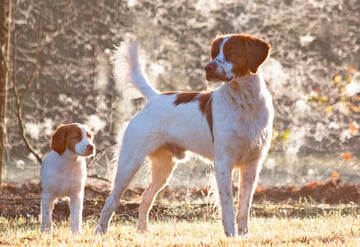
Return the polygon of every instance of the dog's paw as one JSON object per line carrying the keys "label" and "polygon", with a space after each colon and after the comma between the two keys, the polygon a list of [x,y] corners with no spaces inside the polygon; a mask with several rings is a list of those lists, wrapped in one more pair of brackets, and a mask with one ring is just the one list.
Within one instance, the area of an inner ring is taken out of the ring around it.
{"label": "dog's paw", "polygon": [[41,227],[41,233],[50,234],[52,234],[52,224],[42,224]]}
{"label": "dog's paw", "polygon": [[52,229],[48,228],[44,228],[46,229],[41,229],[41,233],[46,234],[52,234]]}
{"label": "dog's paw", "polygon": [[238,229],[238,235],[241,236],[245,236],[243,237],[247,236],[246,237],[250,236],[250,232],[249,232],[248,228],[244,228],[246,229]]}
{"label": "dog's paw", "polygon": [[107,228],[99,224],[96,226],[95,233],[96,234],[105,234],[107,232]]}
{"label": "dog's paw", "polygon": [[150,232],[150,230],[148,226],[142,226],[138,225],[137,228],[137,232],[140,233],[145,233]]}
{"label": "dog's paw", "polygon": [[72,228],[72,233],[75,235],[81,235],[82,233],[81,229],[76,228]]}

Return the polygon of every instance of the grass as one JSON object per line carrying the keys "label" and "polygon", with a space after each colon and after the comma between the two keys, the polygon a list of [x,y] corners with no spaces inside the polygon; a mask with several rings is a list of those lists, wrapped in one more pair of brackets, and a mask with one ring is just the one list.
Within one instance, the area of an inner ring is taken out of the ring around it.
{"label": "grass", "polygon": [[57,222],[52,235],[40,233],[40,225],[39,220],[19,218],[15,220],[0,218],[0,246],[7,246],[340,246],[360,246],[360,217],[357,213],[343,216],[334,213],[323,216],[307,218],[274,217],[270,218],[260,217],[252,217],[250,225],[251,236],[246,237],[226,238],[223,233],[221,222],[213,220],[177,220],[173,218],[159,221],[151,221],[151,232],[141,233],[136,232],[136,223],[115,217],[106,235],[102,236],[93,234],[97,219],[86,219],[83,223],[83,235],[74,235],[70,232],[67,221]]}

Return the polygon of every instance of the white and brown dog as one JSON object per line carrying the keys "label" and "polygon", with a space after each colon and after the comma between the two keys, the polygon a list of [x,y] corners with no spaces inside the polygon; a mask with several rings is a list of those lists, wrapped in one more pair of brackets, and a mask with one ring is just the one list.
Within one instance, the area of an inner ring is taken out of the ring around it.
{"label": "white and brown dog", "polygon": [[225,234],[230,237],[236,234],[235,225],[235,215],[232,194],[232,169],[237,167],[240,171],[239,207],[236,218],[238,235],[248,233],[249,212],[258,175],[270,145],[272,135],[273,115],[272,97],[267,89],[260,67],[267,59],[270,53],[270,44],[254,36],[245,34],[233,34],[217,37],[211,44],[211,60],[205,67],[207,81],[225,82],[215,90],[207,92],[170,92],[160,93],[150,85],[138,62],[137,45],[127,45],[124,53],[124,47],[120,47],[115,55],[115,76],[120,77],[123,73],[128,73],[134,86],[139,90],[148,101],[146,106],[130,122],[123,137],[113,189],[102,210],[100,219],[96,229],[96,233],[105,233],[114,211],[118,206],[120,198],[147,155],[152,163],[152,182],[143,195],[139,210],[138,230],[148,230],[148,215],[156,195],[166,184],[173,171],[176,164],[176,159],[182,159],[185,155],[185,151],[189,150],[213,161],[215,169],[222,211],[222,218]]}
{"label": "white and brown dog", "polygon": [[95,151],[95,147],[93,143],[93,134],[87,126],[77,123],[73,123],[59,126],[53,134],[51,138],[51,145],[52,151],[48,154],[43,163],[41,169],[42,200],[41,207],[41,231],[52,233],[52,214],[55,201],[59,198],[70,197],[70,208],[71,228],[74,233],[81,233],[81,227],[83,202],[85,182],[87,174],[86,169],[86,162],[85,157],[90,157],[94,155]]}

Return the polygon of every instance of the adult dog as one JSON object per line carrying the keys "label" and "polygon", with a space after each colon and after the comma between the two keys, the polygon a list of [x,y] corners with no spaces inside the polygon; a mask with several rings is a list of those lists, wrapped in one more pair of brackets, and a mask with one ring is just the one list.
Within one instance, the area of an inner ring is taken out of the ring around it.
{"label": "adult dog", "polygon": [[113,189],[102,210],[100,219],[96,229],[96,233],[105,233],[114,211],[117,207],[121,196],[147,155],[151,161],[152,169],[152,182],[143,194],[139,210],[138,230],[148,230],[148,214],[157,193],[165,186],[171,175],[176,164],[176,160],[184,157],[187,150],[214,161],[216,175],[222,212],[222,218],[225,234],[231,236],[235,235],[235,215],[232,194],[232,168],[238,168],[240,172],[239,208],[237,214],[237,231],[239,235],[248,233],[249,213],[253,194],[260,169],[270,146],[272,133],[273,115],[272,97],[266,87],[260,67],[267,59],[270,53],[270,44],[263,40],[249,34],[232,34],[217,37],[211,44],[211,60],[205,67],[207,81],[225,82],[215,90],[206,92],[168,92],[160,93],[150,85],[139,64],[137,46],[133,44],[119,48],[115,56],[115,75],[119,76],[128,72],[131,81],[147,100],[147,105],[130,121],[123,138]]}

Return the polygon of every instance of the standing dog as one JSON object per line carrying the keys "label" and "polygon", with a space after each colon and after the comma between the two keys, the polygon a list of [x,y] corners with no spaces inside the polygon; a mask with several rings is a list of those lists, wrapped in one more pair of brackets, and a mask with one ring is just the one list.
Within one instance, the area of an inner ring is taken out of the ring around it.
{"label": "standing dog", "polygon": [[115,56],[115,75],[119,76],[128,72],[132,82],[148,101],[143,110],[133,117],[128,126],[124,135],[113,189],[102,210],[100,219],[96,229],[96,233],[105,233],[114,211],[118,206],[120,198],[147,155],[152,163],[152,182],[143,195],[139,210],[138,230],[148,230],[148,214],[156,195],[166,184],[173,171],[176,164],[176,159],[183,159],[188,150],[214,161],[216,175],[222,211],[222,220],[226,236],[235,236],[235,215],[232,194],[232,169],[237,167],[240,171],[239,207],[236,218],[238,234],[246,234],[248,230],[249,213],[253,194],[260,169],[270,146],[272,133],[273,115],[272,97],[266,87],[260,67],[267,59],[270,53],[270,44],[254,36],[245,34],[232,34],[218,37],[211,44],[211,60],[205,67],[207,80],[224,83],[214,91],[204,92],[170,92],[160,93],[149,84],[138,62],[137,46],[133,44],[128,46],[124,55],[124,47],[119,48]]}
{"label": "standing dog", "polygon": [[86,169],[86,162],[85,157],[90,157],[94,155],[95,151],[95,147],[93,143],[93,134],[87,126],[80,124],[74,123],[72,124],[60,125],[51,137],[51,145],[52,151],[48,154],[43,163],[41,169],[42,200],[41,209],[41,217],[42,215],[41,228],[41,232],[52,232],[52,215],[54,204],[57,198],[70,197],[71,228],[74,233],[81,233],[82,214],[84,191],[85,182],[87,174]]}

